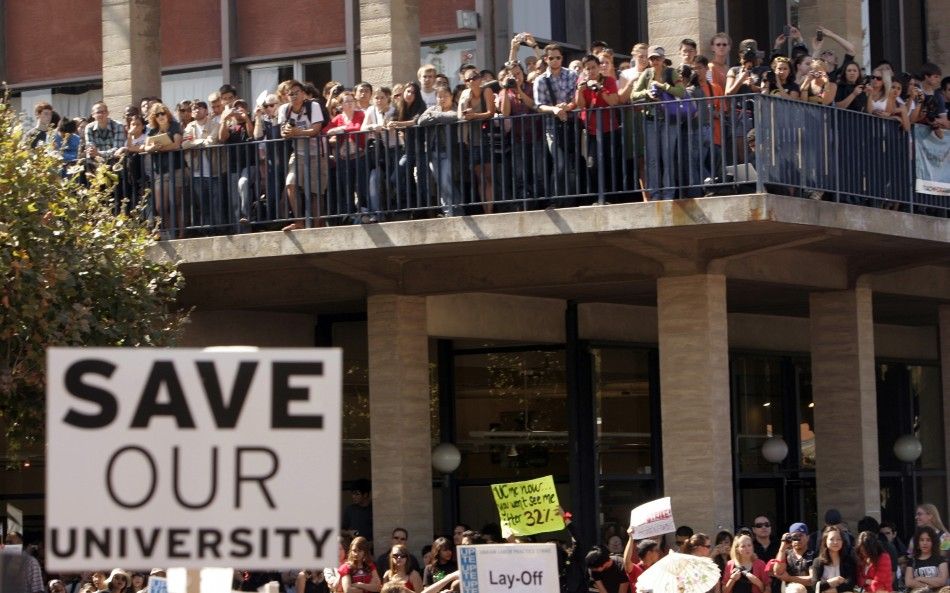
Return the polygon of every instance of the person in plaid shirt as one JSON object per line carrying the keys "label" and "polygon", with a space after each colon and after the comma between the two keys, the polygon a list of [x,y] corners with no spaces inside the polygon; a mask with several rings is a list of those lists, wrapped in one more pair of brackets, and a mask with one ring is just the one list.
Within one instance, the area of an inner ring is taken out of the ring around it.
{"label": "person in plaid shirt", "polygon": [[[568,119],[568,112],[576,108],[573,101],[577,83],[578,74],[571,70],[563,67],[563,50],[558,44],[548,44],[544,50],[544,59],[548,66],[547,70],[534,80],[534,99],[539,112],[551,114],[562,123],[558,123],[552,119],[546,121],[545,128],[546,143],[554,163],[554,186],[556,193],[562,191],[565,178],[565,168],[569,160],[565,148],[567,143],[574,141],[568,138],[564,124]],[[574,179],[574,175],[569,175],[567,179],[569,183]]]}
{"label": "person in plaid shirt", "polygon": [[98,157],[108,160],[112,158],[117,150],[126,145],[126,130],[122,124],[109,118],[109,111],[107,105],[103,102],[98,102],[93,105],[92,114],[94,121],[85,128],[86,157],[90,159]]}

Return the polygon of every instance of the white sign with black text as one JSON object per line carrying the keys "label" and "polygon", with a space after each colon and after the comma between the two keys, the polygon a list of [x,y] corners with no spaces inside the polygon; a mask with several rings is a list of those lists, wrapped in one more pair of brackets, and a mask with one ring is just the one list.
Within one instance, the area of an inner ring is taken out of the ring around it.
{"label": "white sign with black text", "polygon": [[196,349],[50,348],[47,357],[47,504],[46,533],[48,569],[55,571],[78,571],[104,566],[143,568],[154,566],[215,567],[240,566],[251,569],[287,569],[336,563],[340,496],[341,412],[341,352],[337,349],[265,349],[250,351],[205,351]]}
{"label": "white sign with black text", "polygon": [[556,548],[554,543],[542,543],[540,544],[496,544],[459,546],[458,555],[459,575],[462,593],[557,593],[559,589],[558,569]]}

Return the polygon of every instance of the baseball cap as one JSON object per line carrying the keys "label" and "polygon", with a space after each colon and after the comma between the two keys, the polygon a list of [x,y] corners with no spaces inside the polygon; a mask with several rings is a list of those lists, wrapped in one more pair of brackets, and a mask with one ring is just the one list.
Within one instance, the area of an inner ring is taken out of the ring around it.
{"label": "baseball cap", "polygon": [[808,529],[806,524],[801,522],[796,522],[791,525],[788,530],[788,533],[801,533],[808,534]]}
{"label": "baseball cap", "polygon": [[655,45],[649,47],[648,52],[648,58],[657,57],[665,57],[665,51],[663,47]]}

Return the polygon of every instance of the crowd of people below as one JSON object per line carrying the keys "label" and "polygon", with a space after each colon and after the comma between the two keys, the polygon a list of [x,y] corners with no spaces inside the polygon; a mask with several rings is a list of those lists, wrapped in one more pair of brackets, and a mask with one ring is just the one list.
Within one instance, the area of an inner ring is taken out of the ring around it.
{"label": "crowd of people below", "polygon": [[[794,522],[785,530],[773,531],[773,522],[766,513],[755,517],[750,527],[720,531],[713,537],[681,525],[670,543],[666,537],[638,539],[634,528],[609,523],[602,528],[601,542],[593,545],[580,541],[572,515],[561,510],[569,539],[558,540],[556,533],[535,537],[557,543],[560,591],[567,593],[635,593],[639,576],[671,551],[711,559],[722,575],[708,593],[807,593],[811,591],[872,593],[896,591],[916,593],[947,593],[950,536],[935,505],[925,502],[916,508],[914,530],[906,544],[900,537],[894,524],[863,517],[853,533],[835,508],[825,511],[823,528],[812,532],[804,522]],[[351,530],[340,531],[335,565],[281,573],[235,570],[233,589],[253,592],[271,581],[280,593],[430,593],[459,589],[459,568],[456,555],[456,546],[533,542],[532,537],[503,537],[498,524],[490,524],[477,531],[462,523],[455,525],[451,535],[439,537],[421,549],[419,558],[409,551],[409,532],[400,526],[392,529],[390,547],[374,557],[371,540]],[[165,577],[164,568],[141,572],[94,570],[81,574],[51,576],[47,583],[35,551],[23,550],[23,593],[145,593],[150,576]],[[18,533],[10,533],[6,543],[23,543]]]}
{"label": "crowd of people below", "polygon": [[[458,84],[429,64],[418,69],[418,79],[380,87],[362,81],[350,89],[333,80],[322,87],[289,79],[249,104],[227,83],[207,98],[182,101],[171,108],[155,96],[124,108],[122,122],[112,119],[107,104],[95,103],[90,118],[59,118],[48,102],[34,106],[36,126],[24,135],[30,145],[49,144],[63,156],[63,176],[72,176],[95,164],[124,161],[121,196],[133,197],[145,187],[152,188],[153,210],[172,229],[223,224],[237,227],[265,220],[289,220],[286,231],[302,227],[302,216],[345,215],[354,222],[379,222],[386,212],[402,208],[426,208],[445,216],[471,212],[470,203],[486,214],[505,209],[514,199],[547,207],[549,196],[618,193],[617,201],[706,196],[728,166],[754,162],[755,122],[744,98],[762,94],[894,119],[906,131],[914,124],[927,125],[940,139],[949,126],[950,81],[936,64],[925,63],[916,74],[898,72],[885,60],[868,68],[855,61],[855,47],[828,28],[818,27],[809,47],[797,27],[787,26],[767,57],[753,38],[741,41],[735,63],[731,37],[719,32],[709,40],[707,55],[701,55],[696,41],[683,38],[675,58],[661,46],[638,43],[631,49],[632,61],[619,62],[605,42],[593,42],[587,54],[566,64],[566,50],[553,42],[542,48],[530,33],[513,37],[509,59],[498,72],[466,64],[457,72]],[[516,58],[523,44],[535,51],[523,64]],[[824,192],[806,188],[797,194],[822,200]],[[841,57],[826,46],[831,39],[845,51]]]}

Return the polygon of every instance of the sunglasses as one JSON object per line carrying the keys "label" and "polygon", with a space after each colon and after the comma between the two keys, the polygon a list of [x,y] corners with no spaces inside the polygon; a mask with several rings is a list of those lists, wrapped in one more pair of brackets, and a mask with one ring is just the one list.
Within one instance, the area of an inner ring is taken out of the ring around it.
{"label": "sunglasses", "polygon": [[480,77],[476,76],[471,76],[473,77],[468,77],[464,79],[463,78],[464,82],[470,82],[475,80]]}
{"label": "sunglasses", "polygon": [[156,116],[167,116],[170,114],[167,112],[158,112],[157,111]]}
{"label": "sunglasses", "polygon": [[715,43],[714,46],[719,47],[727,47],[730,45],[727,43]]}
{"label": "sunglasses", "polygon": [[771,527],[770,523],[766,522],[764,523],[755,523],[754,526],[756,528],[767,528]]}
{"label": "sunglasses", "polygon": [[883,80],[883,76],[873,75],[871,77],[872,79],[880,81]]}

